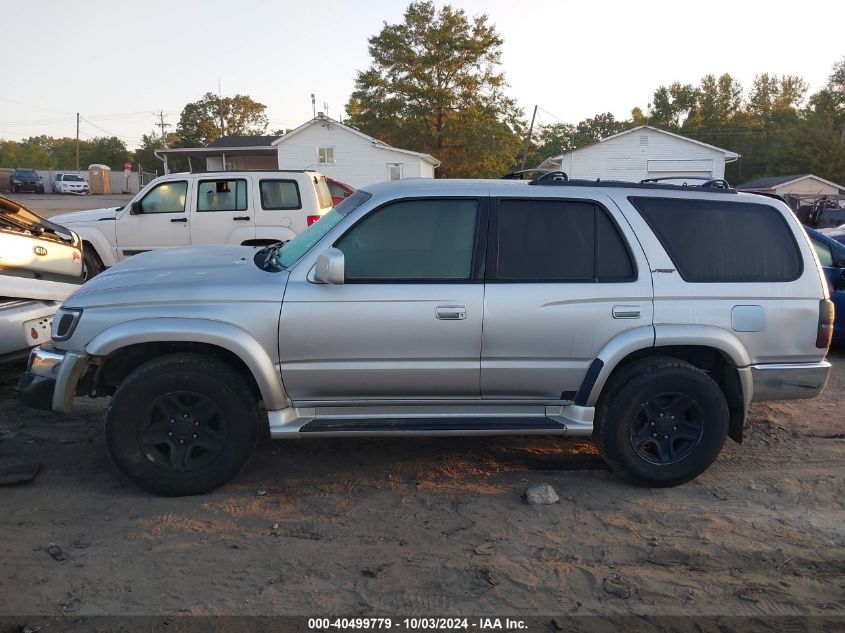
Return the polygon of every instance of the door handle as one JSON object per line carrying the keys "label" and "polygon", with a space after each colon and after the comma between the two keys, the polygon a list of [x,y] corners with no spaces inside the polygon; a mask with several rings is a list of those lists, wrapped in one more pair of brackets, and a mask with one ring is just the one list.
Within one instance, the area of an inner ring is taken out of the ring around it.
{"label": "door handle", "polygon": [[185,223],[187,222],[187,218],[174,218],[169,221],[176,223],[177,222]]}
{"label": "door handle", "polygon": [[250,220],[250,216],[236,216],[232,218],[235,221],[248,221]]}
{"label": "door handle", "polygon": [[438,306],[435,311],[436,318],[442,320],[462,320],[467,318],[466,310],[465,306],[455,305],[450,305],[446,306]]}
{"label": "door handle", "polygon": [[617,305],[612,307],[612,316],[616,319],[637,319],[641,317],[641,310],[640,306],[626,305]]}

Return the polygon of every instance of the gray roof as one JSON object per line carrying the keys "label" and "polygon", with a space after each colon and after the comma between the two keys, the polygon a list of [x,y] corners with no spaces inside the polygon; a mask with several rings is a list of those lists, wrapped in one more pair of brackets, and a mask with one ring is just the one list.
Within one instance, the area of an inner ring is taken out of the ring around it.
{"label": "gray roof", "polygon": [[255,147],[269,147],[271,143],[280,137],[276,135],[268,135],[260,136],[256,135],[242,136],[227,135],[220,137],[211,143],[206,147],[213,148]]}
{"label": "gray roof", "polygon": [[779,185],[799,179],[810,175],[812,174],[792,174],[794,175],[789,175],[765,177],[756,179],[738,186],[739,189],[767,189],[776,187]]}

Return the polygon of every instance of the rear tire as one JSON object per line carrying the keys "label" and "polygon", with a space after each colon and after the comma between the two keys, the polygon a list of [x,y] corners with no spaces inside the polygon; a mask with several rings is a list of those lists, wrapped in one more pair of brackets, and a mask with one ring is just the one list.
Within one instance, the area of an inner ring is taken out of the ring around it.
{"label": "rear tire", "polygon": [[149,361],[131,373],[121,383],[111,401],[106,418],[106,442],[109,453],[116,466],[141,488],[159,495],[178,496],[202,494],[218,488],[237,475],[250,458],[257,440],[259,421],[259,408],[252,391],[243,378],[220,360],[197,354],[173,354]]}
{"label": "rear tire", "polygon": [[634,484],[650,487],[670,487],[692,480],[709,467],[720,453],[728,432],[729,414],[725,397],[718,385],[704,372],[690,364],[676,359],[658,357],[636,361],[621,369],[611,380],[600,399],[597,408],[596,434],[601,455],[617,475]]}

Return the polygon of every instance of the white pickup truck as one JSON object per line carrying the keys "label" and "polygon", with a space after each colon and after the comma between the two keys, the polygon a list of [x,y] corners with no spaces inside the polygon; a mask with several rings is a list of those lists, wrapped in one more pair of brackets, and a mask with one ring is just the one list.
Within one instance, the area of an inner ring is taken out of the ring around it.
{"label": "white pickup truck", "polygon": [[76,290],[83,281],[81,240],[74,232],[43,219],[13,200],[0,196],[0,363],[26,355],[31,347],[49,340],[53,315],[65,299]]}

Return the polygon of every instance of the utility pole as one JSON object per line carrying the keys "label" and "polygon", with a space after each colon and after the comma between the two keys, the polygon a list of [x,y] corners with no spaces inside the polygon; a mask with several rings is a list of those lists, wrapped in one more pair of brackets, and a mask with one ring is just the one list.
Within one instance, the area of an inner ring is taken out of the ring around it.
{"label": "utility pole", "polygon": [[76,166],[76,171],[78,172],[80,168],[80,143],[79,139],[80,119],[80,115],[77,111],[76,116],[76,158],[75,162]]}
{"label": "utility pole", "polygon": [[222,89],[221,88],[220,80],[218,77],[218,97],[219,99],[218,104],[218,108],[220,123],[220,129],[221,137],[225,135],[225,129],[223,107]]}
{"label": "utility pole", "polygon": [[163,110],[156,113],[154,111],[153,115],[158,117],[160,122],[154,125],[161,128],[161,146],[166,148],[166,137],[165,128],[172,126],[164,122],[164,115]]}
{"label": "utility pole", "polygon": [[521,165],[521,170],[525,170],[527,160],[527,156],[530,142],[533,130],[533,128],[538,108],[538,105],[535,105],[533,112],[532,117],[528,131],[524,142],[523,155]]}

